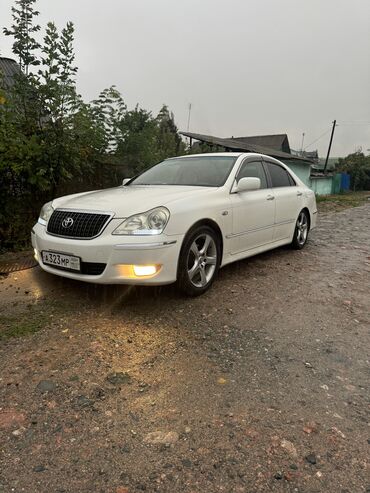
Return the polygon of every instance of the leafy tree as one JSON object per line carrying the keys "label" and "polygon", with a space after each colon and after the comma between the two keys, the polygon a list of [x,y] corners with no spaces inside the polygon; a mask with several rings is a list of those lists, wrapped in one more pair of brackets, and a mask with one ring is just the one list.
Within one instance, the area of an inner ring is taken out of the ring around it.
{"label": "leafy tree", "polygon": [[169,112],[167,106],[163,106],[158,115],[154,119],[152,113],[136,106],[134,110],[127,111],[124,116],[118,124],[121,131],[121,139],[118,143],[116,156],[121,158],[122,162],[127,168],[137,172],[166,158],[184,153],[185,148],[175,124],[173,114]]}
{"label": "leafy tree", "polygon": [[82,103],[81,98],[76,94],[75,77],[77,69],[73,64],[75,56],[73,46],[74,28],[72,23],[67,23],[66,27],[59,33],[54,23],[48,23],[42,47],[42,68],[38,71],[39,95],[41,99],[40,130],[42,134],[45,148],[44,156],[45,160],[44,166],[48,171],[48,175],[53,192],[55,193],[61,181],[70,179],[81,166],[78,144],[73,135],[73,116],[79,109]]}
{"label": "leafy tree", "polygon": [[370,190],[370,156],[366,156],[361,152],[358,152],[351,154],[344,158],[339,159],[338,167],[338,171],[343,171],[349,173],[351,177],[351,188],[356,191],[357,190]]}
{"label": "leafy tree", "polygon": [[149,112],[137,106],[129,112],[119,91],[113,86],[102,91],[98,98],[86,104],[76,90],[77,69],[75,65],[74,42],[74,25],[69,22],[60,32],[52,21],[47,24],[43,38],[38,40],[39,26],[36,21],[39,13],[34,7],[36,0],[16,0],[12,12],[13,21],[10,28],[4,28],[4,34],[13,38],[13,51],[19,62],[19,72],[10,88],[2,85],[0,73],[0,247],[28,239],[30,225],[37,214],[41,204],[55,196],[76,191],[117,184],[120,178],[133,174],[167,157],[183,153],[185,149],[174,121],[174,116],[164,105],[156,117]]}
{"label": "leafy tree", "polygon": [[35,53],[40,47],[40,45],[33,35],[40,30],[40,26],[34,23],[35,18],[40,14],[33,7],[36,1],[37,0],[15,0],[15,6],[11,8],[12,12],[13,23],[10,29],[4,28],[3,31],[5,35],[14,37],[13,52],[18,58],[20,67],[23,73],[28,77],[30,67],[39,65],[40,61]]}
{"label": "leafy tree", "polygon": [[136,106],[133,110],[127,111],[119,123],[119,127],[121,132],[121,138],[118,143],[116,155],[121,159],[122,163],[129,170],[136,173],[158,161],[157,144],[157,129],[156,122],[151,113]]}
{"label": "leafy tree", "polygon": [[100,132],[100,153],[112,154],[116,151],[120,141],[122,141],[122,132],[121,123],[125,116],[127,108],[121,95],[114,85],[100,92],[98,99],[92,101],[90,104],[91,117],[95,125]]}
{"label": "leafy tree", "polygon": [[156,119],[158,127],[158,133],[157,142],[159,154],[159,158],[163,159],[171,156],[175,156],[184,153],[185,147],[179,134],[174,119],[174,114],[169,112],[168,106],[163,105]]}
{"label": "leafy tree", "polygon": [[[77,69],[74,65],[73,37],[74,27],[69,22],[60,34],[53,23],[48,23],[42,45],[32,36],[41,28],[33,23],[38,14],[33,8],[34,0],[18,0],[13,11],[13,24],[11,29],[4,29],[5,34],[14,38],[13,51],[17,56],[22,70],[15,78],[11,88],[5,88],[5,103],[0,108],[0,163],[1,183],[0,188],[2,217],[0,217],[0,231],[10,239],[13,233],[9,229],[14,223],[14,207],[26,203],[31,217],[36,215],[41,203],[57,193],[59,187],[74,177],[86,176],[92,168],[90,160],[92,152],[86,152],[87,139],[85,135],[92,133],[85,130],[91,126],[85,121],[91,114],[85,111],[81,98],[77,95],[75,85],[75,76]],[[76,127],[84,121],[83,129],[77,133],[83,135],[83,139],[76,138]]]}

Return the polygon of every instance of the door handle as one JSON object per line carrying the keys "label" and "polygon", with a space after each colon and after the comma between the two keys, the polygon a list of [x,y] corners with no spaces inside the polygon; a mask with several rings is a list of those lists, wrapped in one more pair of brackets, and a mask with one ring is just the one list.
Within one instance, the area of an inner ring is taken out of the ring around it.
{"label": "door handle", "polygon": [[267,198],[267,200],[273,200],[276,198],[272,195],[268,195]]}
{"label": "door handle", "polygon": [[298,191],[297,194],[297,196],[301,196],[304,194],[302,192]]}

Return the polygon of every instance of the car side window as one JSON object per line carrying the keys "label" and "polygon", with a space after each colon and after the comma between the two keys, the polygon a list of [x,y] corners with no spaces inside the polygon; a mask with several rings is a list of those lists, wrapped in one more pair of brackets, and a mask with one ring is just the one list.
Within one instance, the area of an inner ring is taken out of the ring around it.
{"label": "car side window", "polygon": [[296,184],[285,169],[277,164],[269,162],[266,162],[271,178],[272,183],[272,187],[276,188],[279,187],[288,187]]}
{"label": "car side window", "polygon": [[241,178],[248,177],[255,177],[260,179],[261,183],[261,189],[268,188],[267,182],[267,178],[262,164],[260,161],[245,161],[242,165],[238,173],[237,178],[238,182]]}

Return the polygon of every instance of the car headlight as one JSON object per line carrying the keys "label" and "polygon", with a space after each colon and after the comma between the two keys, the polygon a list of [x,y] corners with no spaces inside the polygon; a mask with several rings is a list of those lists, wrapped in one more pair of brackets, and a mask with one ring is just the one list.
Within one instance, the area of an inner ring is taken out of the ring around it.
{"label": "car headlight", "polygon": [[44,204],[41,209],[38,220],[39,223],[43,225],[46,225],[54,210],[54,209],[52,206],[52,202],[47,202],[49,203]]}
{"label": "car headlight", "polygon": [[112,234],[119,235],[157,235],[162,233],[168,222],[171,213],[164,207],[157,207],[146,212],[134,215],[127,218],[114,230]]}

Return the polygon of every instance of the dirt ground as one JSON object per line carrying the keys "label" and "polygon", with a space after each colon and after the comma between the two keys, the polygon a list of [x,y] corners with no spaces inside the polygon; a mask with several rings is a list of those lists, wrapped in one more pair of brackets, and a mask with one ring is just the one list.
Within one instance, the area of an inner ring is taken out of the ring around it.
{"label": "dirt ground", "polygon": [[126,493],[143,492],[184,493],[328,492],[333,493],[370,492],[369,465],[370,435],[369,403],[370,291],[370,203],[360,207],[320,216],[319,224],[304,251],[280,249],[222,268],[218,280],[210,291],[198,299],[183,299],[171,286],[160,288],[99,287],[51,276],[35,268],[11,274],[0,282],[0,492],[55,493]]}

